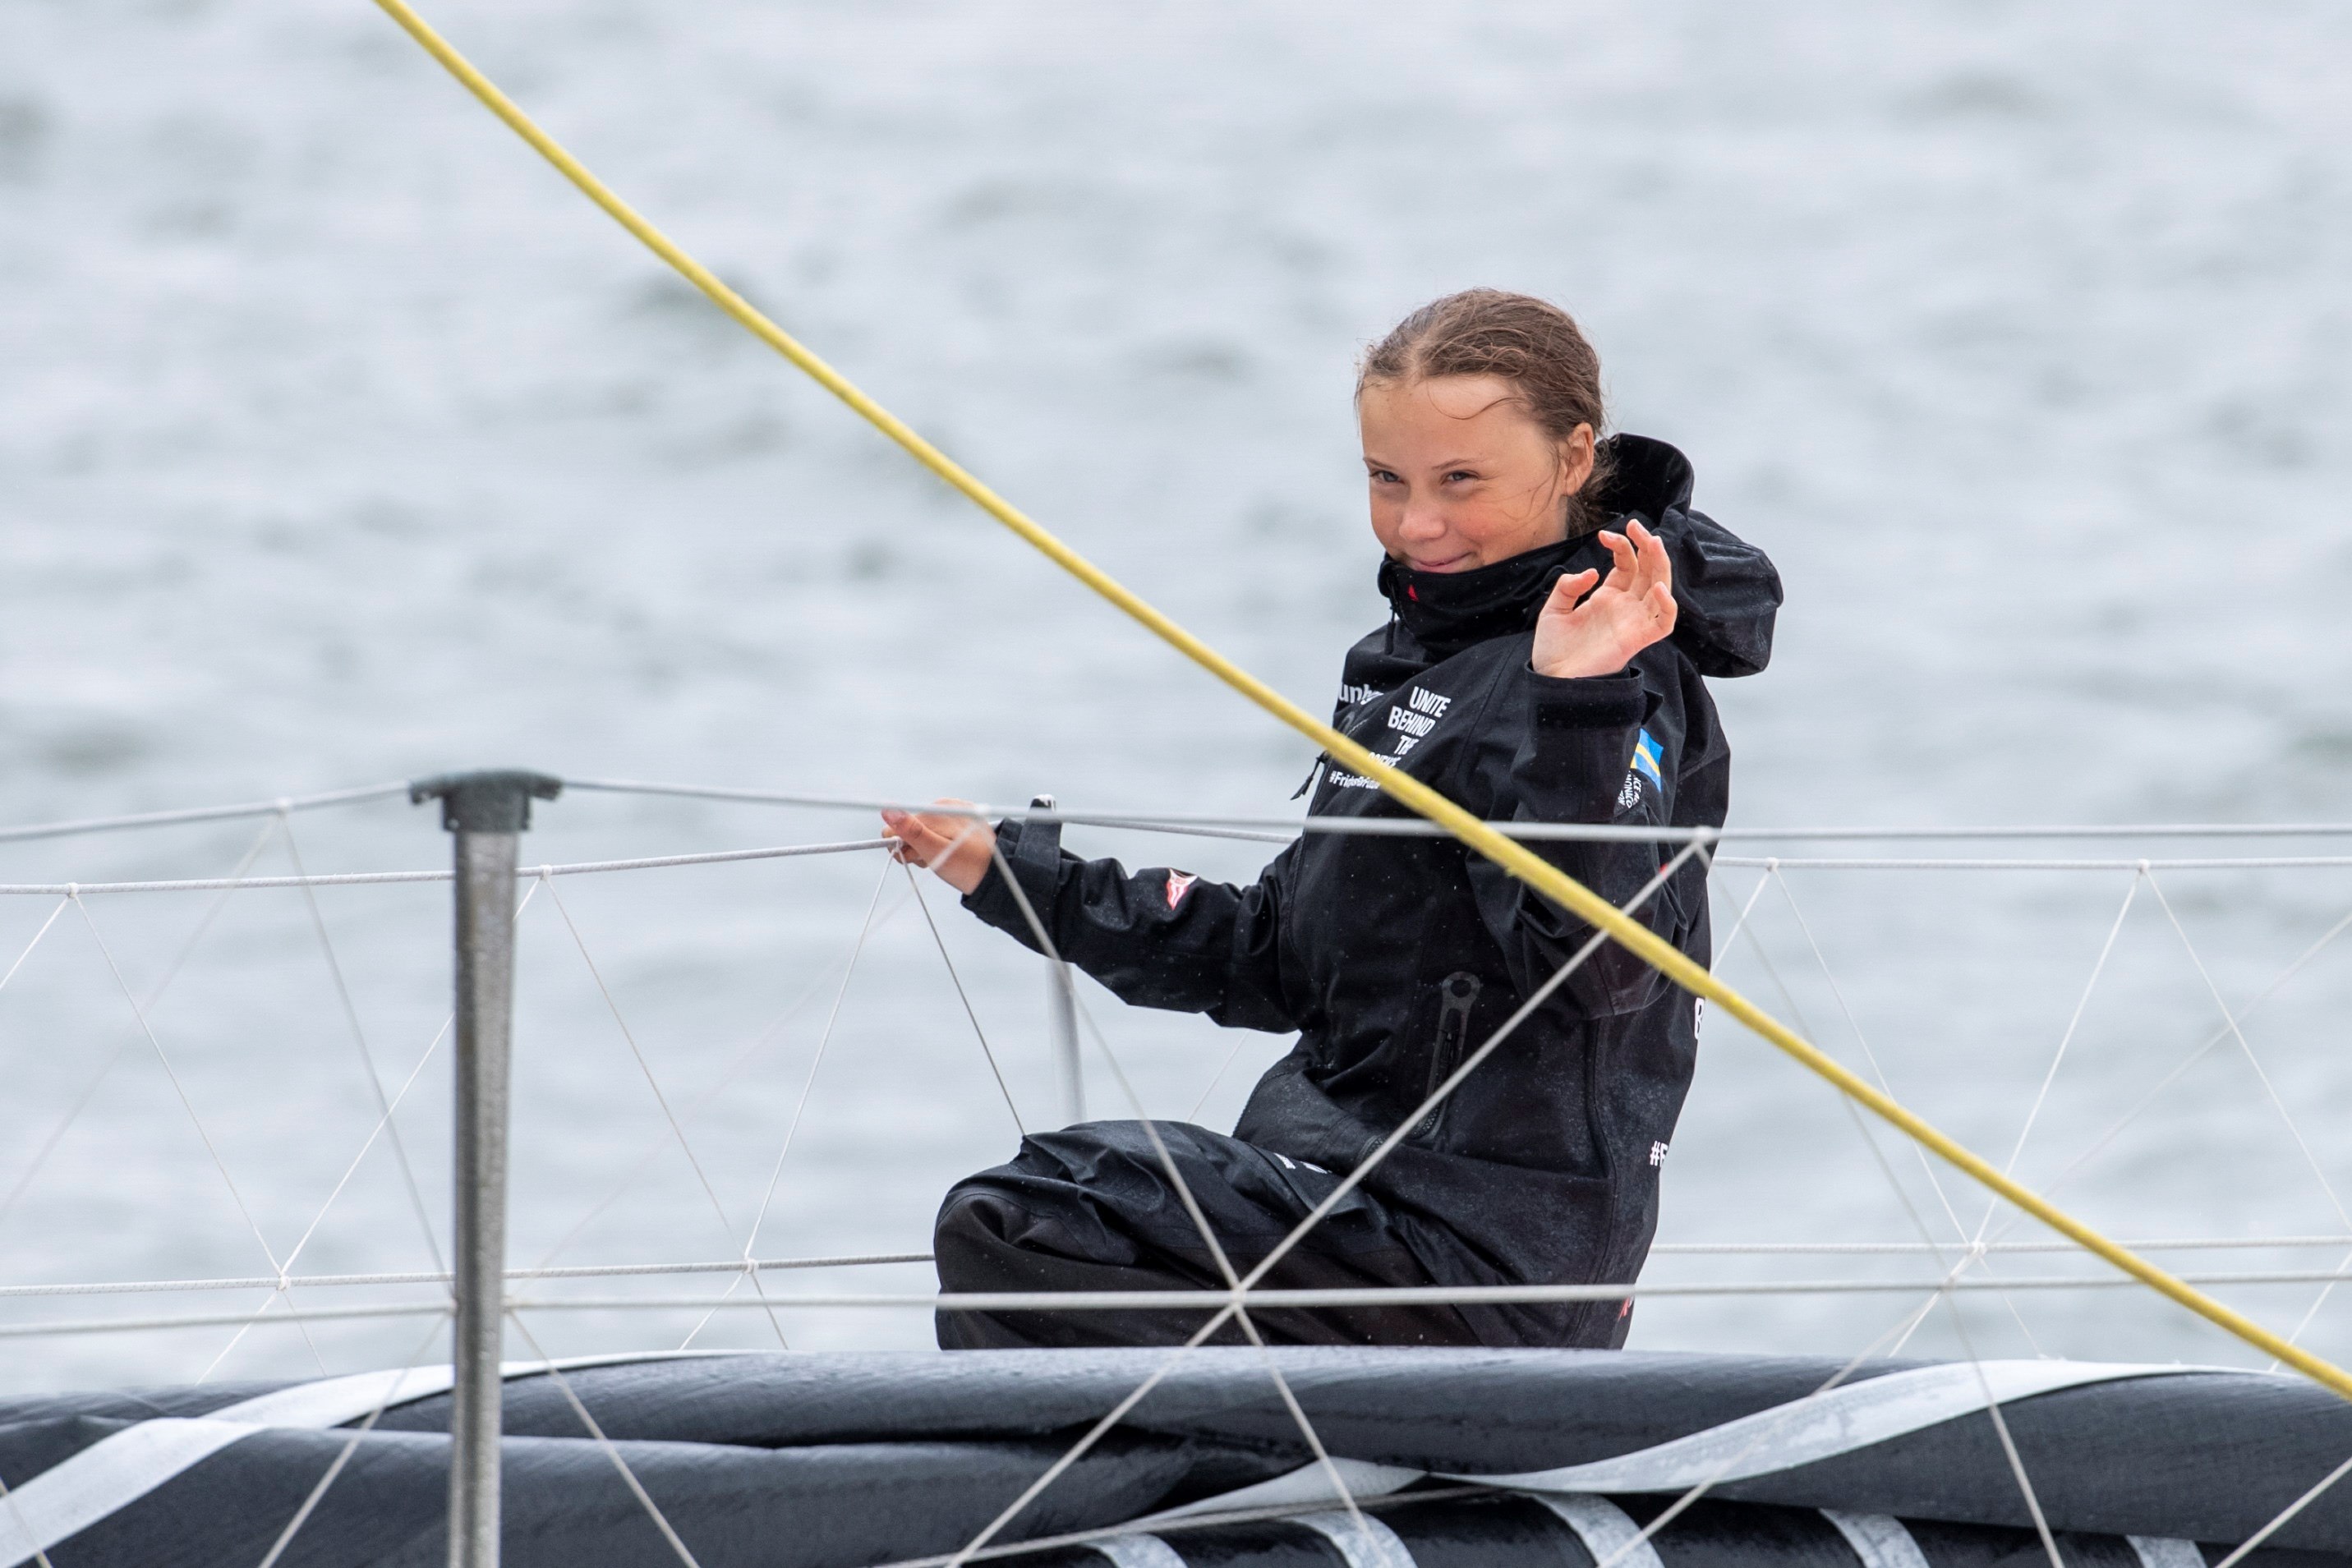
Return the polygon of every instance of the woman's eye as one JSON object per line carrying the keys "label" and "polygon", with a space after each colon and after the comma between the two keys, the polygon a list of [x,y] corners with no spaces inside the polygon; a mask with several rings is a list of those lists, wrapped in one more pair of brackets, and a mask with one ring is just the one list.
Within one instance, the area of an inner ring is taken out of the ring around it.
{"label": "woman's eye", "polygon": [[1449,473],[1444,476],[1447,483],[1460,481],[1475,481],[1478,476],[1475,473],[1466,470],[1456,470]]}
{"label": "woman's eye", "polygon": [[1402,483],[1399,477],[1391,471],[1381,469],[1373,469],[1370,471],[1370,478],[1375,483],[1387,484]]}

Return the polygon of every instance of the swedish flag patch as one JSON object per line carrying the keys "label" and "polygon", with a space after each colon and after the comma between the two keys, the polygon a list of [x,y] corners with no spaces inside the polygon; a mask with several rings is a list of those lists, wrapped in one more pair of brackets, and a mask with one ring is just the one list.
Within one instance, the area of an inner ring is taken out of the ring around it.
{"label": "swedish flag patch", "polygon": [[1639,732],[1631,764],[1632,769],[1644,775],[1657,787],[1663,790],[1662,764],[1663,752],[1659,742],[1644,728]]}

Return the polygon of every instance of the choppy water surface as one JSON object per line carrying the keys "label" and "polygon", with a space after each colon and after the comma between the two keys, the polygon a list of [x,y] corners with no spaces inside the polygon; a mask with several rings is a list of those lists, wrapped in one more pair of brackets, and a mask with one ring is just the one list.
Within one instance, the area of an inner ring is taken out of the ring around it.
{"label": "choppy water surface", "polygon": [[[1339,648],[1377,616],[1347,402],[1351,355],[1410,305],[1470,282],[1530,288],[1570,304],[1602,347],[1621,423],[1687,447],[1706,507],[1776,553],[1791,594],[1773,671],[1724,688],[1746,824],[2348,820],[2352,448],[2352,18],[2323,5],[1505,7],[863,5],[450,1],[436,19],[605,175],[782,320],[1092,556],[1311,706],[1326,700]],[[1307,750],[1066,583],[667,278],[362,5],[19,2],[0,17],[1,818],[20,821],[294,792],[478,763],[796,789],[1282,812]],[[1010,1151],[1013,1127],[906,889],[866,855],[560,883],[524,915],[515,1260],[688,1260],[765,1256],[921,1248],[942,1186]],[[445,895],[428,886],[235,897],[96,896],[61,915],[0,996],[9,1282],[266,1275],[309,1232],[296,1271],[427,1268],[433,1256],[385,1142],[332,1194],[373,1117],[351,1018],[393,1090],[415,1070],[446,1006]],[[2062,1038],[2069,1041],[2018,1168],[2050,1183],[2352,906],[2346,871],[2163,872],[2120,919],[2128,873],[1795,871],[1764,890],[1725,970],[1977,1145],[2006,1158]],[[2058,1189],[2124,1235],[2341,1234],[2352,971],[2326,948]],[[1948,1239],[1983,1209],[1758,1043],[1718,1025],[1669,1166],[1668,1241]],[[5,1382],[77,1384],[372,1365],[415,1354],[422,1322],[226,1330],[11,1342]],[[577,794],[544,810],[526,854],[552,861],[861,836],[863,818]],[[2219,1337],[2136,1295],[1969,1297],[1968,1338],[1979,1350],[2235,1360]],[[1150,1109],[1226,1124],[1278,1041],[1233,1036],[1088,998]],[[1637,1344],[1857,1351],[1916,1297],[1653,1302]],[[1038,966],[935,897],[933,907],[1024,1115],[1052,1117]],[[11,881],[225,873],[262,822],[0,849]],[[293,845],[311,870],[433,866],[446,848],[425,815],[389,802],[296,819]],[[1931,1278],[1921,1260],[1660,1260],[1659,1279]],[[680,1343],[700,1312],[536,1314],[551,1350]],[[432,1060],[398,1120],[436,1228],[446,1209],[446,1061]],[[779,1321],[804,1346],[928,1343],[922,1316],[797,1310]],[[255,1291],[5,1303],[13,1320],[253,1310]],[[1245,875],[1254,847],[1074,833],[1095,850]],[[782,1278],[770,1290],[922,1287],[906,1269]],[[0,959],[14,961],[57,901],[0,902]],[[2178,1257],[2182,1268],[2334,1267],[2315,1250]],[[2317,1296],[2305,1285],[2231,1293],[2292,1326]],[[775,1343],[768,1320],[728,1310],[697,1343]],[[2312,1343],[2352,1354],[2352,1294],[2320,1308]],[[715,1294],[694,1278],[572,1289]],[[790,1154],[776,1159],[840,998]],[[1759,883],[1722,873],[1727,923]],[[678,1154],[648,1071],[696,1149]],[[1960,1348],[1941,1316],[1913,1344]]]}

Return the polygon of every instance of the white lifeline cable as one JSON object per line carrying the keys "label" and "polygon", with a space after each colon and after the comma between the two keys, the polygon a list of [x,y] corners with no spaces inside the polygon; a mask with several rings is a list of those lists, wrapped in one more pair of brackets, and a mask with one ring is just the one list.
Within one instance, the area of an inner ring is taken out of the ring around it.
{"label": "white lifeline cable", "polygon": [[1617,1505],[1601,1498],[1580,1495],[1545,1496],[1535,1500],[1562,1521],[1579,1538],[1596,1564],[1613,1564],[1615,1568],[1664,1568],[1659,1554],[1633,1519]]}
{"label": "white lifeline cable", "polygon": [[[454,1384],[452,1369],[446,1365],[353,1375],[299,1384],[230,1405],[200,1417],[165,1417],[137,1421],[10,1490],[10,1508],[0,1511],[0,1568],[16,1568],[154,1490],[220,1450],[267,1427],[327,1430],[385,1407],[446,1393]],[[662,1353],[627,1353],[564,1360],[559,1364],[576,1368],[669,1358]],[[514,1362],[502,1365],[502,1377],[513,1378],[544,1374],[549,1362]]]}
{"label": "white lifeline cable", "polygon": [[[1929,1563],[1906,1527],[1899,1520],[1885,1515],[1854,1513],[1825,1508],[1819,1511],[1822,1518],[1838,1531],[1859,1559],[1863,1568],[1930,1568]],[[2159,1568],[2158,1564],[2144,1564],[2144,1568]],[[2161,1568],[2176,1568],[2171,1564],[2163,1564]]]}

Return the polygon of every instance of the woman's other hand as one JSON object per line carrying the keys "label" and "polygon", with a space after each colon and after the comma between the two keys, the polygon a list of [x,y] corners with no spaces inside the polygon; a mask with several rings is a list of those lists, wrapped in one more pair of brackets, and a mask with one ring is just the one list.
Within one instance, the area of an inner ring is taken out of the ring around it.
{"label": "woman's other hand", "polygon": [[[971,894],[984,879],[994,856],[995,834],[991,825],[969,815],[911,812],[892,809],[881,812],[885,835],[898,841],[890,852],[898,862],[929,868],[961,894]],[[971,802],[943,798],[934,803],[942,806],[969,806]]]}
{"label": "woman's other hand", "polygon": [[1673,596],[1671,563],[1661,541],[1637,519],[1629,520],[1625,536],[1604,530],[1597,536],[1613,559],[1608,577],[1593,591],[1600,574],[1592,569],[1558,580],[1538,618],[1531,663],[1537,674],[1559,679],[1613,674],[1623,669],[1636,653],[1673,632],[1678,611]]}

